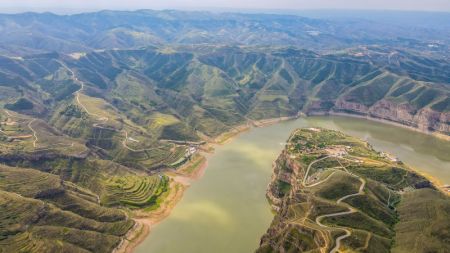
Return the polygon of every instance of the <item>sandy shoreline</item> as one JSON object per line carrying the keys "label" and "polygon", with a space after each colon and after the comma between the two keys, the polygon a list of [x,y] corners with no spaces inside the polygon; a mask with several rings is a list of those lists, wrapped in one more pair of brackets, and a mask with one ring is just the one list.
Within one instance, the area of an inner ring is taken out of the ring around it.
{"label": "sandy shoreline", "polygon": [[[175,171],[170,171],[165,174],[171,177],[171,185],[169,194],[158,209],[150,212],[146,212],[142,210],[133,212],[133,218],[137,225],[130,230],[123,241],[114,251],[114,253],[131,253],[138,245],[144,241],[151,232],[151,228],[169,216],[172,210],[181,199],[185,190],[195,181],[200,179],[203,175],[207,166],[207,159],[204,155],[200,154],[200,158],[194,159]],[[297,116],[274,118],[256,121],[249,121],[245,124],[237,126],[213,139],[208,139],[207,143],[203,145],[201,149],[209,153],[214,150],[213,146],[225,144],[242,133],[250,130],[255,127],[262,127],[275,124],[284,121],[296,119],[303,116]],[[450,141],[450,137],[439,133],[426,132],[414,127],[408,126],[392,121],[365,116],[352,114],[331,112],[322,114],[312,114],[309,116],[324,116],[328,115],[345,116],[370,120],[393,125],[432,135],[438,138],[445,140]],[[443,183],[436,178],[415,168],[411,167],[415,172],[420,174],[426,178],[442,192],[448,195],[450,195],[445,189]],[[191,166],[196,166],[193,170],[187,168]],[[197,159],[203,160],[196,165]]]}
{"label": "sandy shoreline", "polygon": [[[123,240],[113,252],[116,253],[130,253],[134,251],[137,246],[145,240],[151,231],[152,227],[156,225],[169,216],[173,209],[183,196],[185,190],[189,187],[192,182],[197,180],[202,177],[207,166],[207,159],[202,155],[198,155],[196,159],[186,164],[180,168],[180,172],[176,172],[170,171],[164,174],[170,177],[171,182],[169,188],[170,189],[168,194],[158,209],[152,211],[138,210],[132,212],[132,219],[137,223],[127,234]],[[184,174],[183,169],[198,161],[201,160],[190,174]]]}

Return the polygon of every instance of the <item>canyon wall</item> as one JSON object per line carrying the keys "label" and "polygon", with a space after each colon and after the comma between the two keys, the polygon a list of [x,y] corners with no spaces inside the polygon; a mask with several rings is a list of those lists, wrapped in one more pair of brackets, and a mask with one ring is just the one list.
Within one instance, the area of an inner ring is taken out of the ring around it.
{"label": "canyon wall", "polygon": [[[435,111],[430,108],[423,108],[419,110],[415,110],[410,104],[399,104],[386,100],[381,100],[369,107],[359,103],[349,102],[342,99],[335,102],[335,106],[328,112],[335,113],[345,113],[385,120],[415,128],[424,132],[436,132],[443,135],[450,135],[450,112],[441,112]],[[317,112],[325,112],[317,108],[311,108],[307,113],[314,114]]]}

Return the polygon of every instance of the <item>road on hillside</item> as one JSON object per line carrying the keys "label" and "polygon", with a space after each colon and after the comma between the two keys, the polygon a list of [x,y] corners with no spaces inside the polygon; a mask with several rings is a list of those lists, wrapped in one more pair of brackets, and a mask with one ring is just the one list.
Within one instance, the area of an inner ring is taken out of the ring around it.
{"label": "road on hillside", "polygon": [[335,245],[330,251],[330,253],[334,253],[338,252],[341,245],[342,240],[348,237],[352,234],[350,229],[344,227],[332,226],[328,226],[320,222],[325,218],[332,217],[341,216],[351,214],[357,212],[353,207],[346,203],[341,202],[349,198],[364,194],[364,190],[366,183],[364,179],[354,174],[349,172],[339,161],[336,156],[325,156],[327,157],[320,158],[315,160],[308,165],[302,184],[306,188],[313,187],[321,184],[327,181],[335,172],[331,174],[325,179],[319,182],[309,185],[306,184],[308,177],[309,172],[311,168],[315,163],[328,158],[335,157],[338,161],[341,166],[344,170],[344,172],[349,174],[354,177],[356,177],[360,180],[361,184],[357,193],[349,194],[342,197],[336,201],[336,204],[341,205],[345,205],[348,209],[348,211],[332,213],[323,215],[316,217],[315,221],[319,226],[330,229],[339,229],[343,230],[346,234],[340,236],[335,239]]}

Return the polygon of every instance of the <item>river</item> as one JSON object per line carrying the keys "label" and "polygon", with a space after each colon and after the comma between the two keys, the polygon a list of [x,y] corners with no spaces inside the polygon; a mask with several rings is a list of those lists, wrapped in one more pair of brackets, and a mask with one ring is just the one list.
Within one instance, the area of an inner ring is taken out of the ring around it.
{"label": "river", "polygon": [[378,150],[386,151],[395,155],[409,165],[438,179],[445,184],[450,184],[450,142],[412,130],[369,120],[339,116],[322,116],[296,119],[261,128],[256,128],[241,134],[225,145],[217,146],[215,153],[208,156],[208,166],[203,177],[192,185],[167,219],[154,227],[147,239],[135,249],[137,253],[231,253],[252,252],[258,247],[260,238],[269,226],[273,216],[265,196],[265,192],[272,173],[272,163],[283,149],[283,143],[295,128],[316,126],[339,130],[368,141]]}

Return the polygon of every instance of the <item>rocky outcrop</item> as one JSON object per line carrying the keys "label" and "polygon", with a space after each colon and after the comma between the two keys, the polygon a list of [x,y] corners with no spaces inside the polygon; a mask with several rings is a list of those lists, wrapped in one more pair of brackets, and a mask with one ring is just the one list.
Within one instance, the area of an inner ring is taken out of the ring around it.
{"label": "rocky outcrop", "polygon": [[[289,185],[289,189],[297,188],[297,178],[303,178],[304,173],[304,169],[289,156],[287,150],[284,150],[273,164],[273,171],[272,178],[270,183],[266,194],[268,198],[271,202],[274,210],[278,210],[282,204],[282,200],[288,192],[284,192],[280,186],[282,184]],[[289,191],[290,192],[294,191]]]}
{"label": "rocky outcrop", "polygon": [[[318,245],[324,245],[326,244],[322,236],[315,230],[304,226],[300,226],[292,224],[286,221],[289,211],[289,206],[293,205],[297,201],[299,196],[294,196],[301,186],[299,183],[304,176],[305,169],[289,155],[289,151],[285,149],[273,164],[273,172],[271,182],[269,185],[266,195],[270,202],[273,210],[278,212],[267,232],[261,239],[260,244],[262,247],[255,252],[265,252],[267,246],[276,252],[286,252],[284,242],[289,241],[298,236],[299,232],[307,237],[311,238]],[[295,242],[297,251],[304,252],[312,250],[316,250],[319,248],[312,248],[309,241],[299,240]],[[280,190],[280,182],[289,185],[289,191]]]}
{"label": "rocky outcrop", "polygon": [[279,211],[282,204],[282,200],[284,196],[284,193],[280,191],[279,186],[279,182],[283,182],[290,185],[295,178],[293,175],[293,170],[286,170],[286,166],[287,162],[287,152],[283,151],[278,158],[273,164],[273,172],[270,184],[266,192],[266,195],[270,202],[273,210]]}
{"label": "rocky outcrop", "polygon": [[418,128],[422,130],[429,130],[436,131],[450,135],[450,113],[442,113],[434,111],[428,108],[427,108],[420,111],[415,115],[415,119],[418,125]]}

